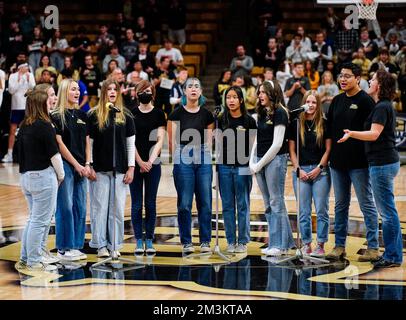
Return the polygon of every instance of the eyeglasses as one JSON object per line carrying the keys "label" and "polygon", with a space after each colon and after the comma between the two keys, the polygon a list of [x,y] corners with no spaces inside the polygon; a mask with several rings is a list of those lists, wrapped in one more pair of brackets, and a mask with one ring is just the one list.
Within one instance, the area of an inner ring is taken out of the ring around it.
{"label": "eyeglasses", "polygon": [[339,74],[338,77],[341,78],[347,79],[347,80],[356,75],[350,74]]}

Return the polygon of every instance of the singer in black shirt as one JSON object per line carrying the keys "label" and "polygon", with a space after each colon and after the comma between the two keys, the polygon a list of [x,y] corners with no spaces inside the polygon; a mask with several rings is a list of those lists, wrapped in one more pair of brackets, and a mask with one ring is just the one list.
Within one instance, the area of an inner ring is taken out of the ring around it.
{"label": "singer in black shirt", "polygon": [[[93,167],[90,186],[90,206],[92,238],[89,244],[92,248],[98,248],[98,257],[105,257],[109,255],[108,250],[115,251],[119,255],[118,251],[122,246],[124,234],[124,213],[126,197],[128,186],[133,180],[135,160],[135,131],[134,122],[131,114],[123,105],[119,82],[108,78],[102,85],[99,103],[89,114],[89,128],[93,161]],[[113,136],[115,126],[115,147],[116,167],[113,169]],[[113,189],[115,193],[115,200],[111,202],[111,193]],[[116,238],[112,239],[114,223]],[[114,218],[107,218],[112,214]],[[114,180],[114,172],[116,177]]]}
{"label": "singer in black shirt", "polygon": [[[227,251],[231,253],[235,252],[239,253],[243,253],[247,251],[247,245],[250,240],[250,194],[252,186],[252,178],[249,168],[250,141],[252,146],[256,131],[256,124],[254,119],[248,114],[245,106],[243,93],[240,87],[233,86],[225,90],[225,101],[226,105],[223,112],[219,116],[218,126],[221,131],[221,135],[217,134],[216,137],[220,137],[220,141],[216,141],[216,145],[221,156],[218,167],[220,193],[222,201],[224,224],[228,246]],[[238,239],[237,236],[237,224],[238,226]]]}
{"label": "singer in black shirt", "polygon": [[339,85],[344,92],[338,95],[333,99],[328,112],[327,129],[332,140],[332,145],[330,157],[330,164],[335,196],[335,247],[331,253],[327,255],[327,259],[334,260],[340,259],[345,255],[345,251],[348,223],[348,214],[351,196],[351,184],[353,184],[358,201],[365,220],[368,248],[363,255],[359,257],[359,261],[373,261],[378,259],[378,218],[373,199],[368,170],[368,165],[364,149],[364,142],[352,139],[345,144],[339,144],[338,140],[342,137],[345,129],[361,131],[364,127],[365,122],[375,105],[373,99],[365,92],[360,89],[359,84],[361,77],[361,68],[353,63],[342,64],[339,76]]}

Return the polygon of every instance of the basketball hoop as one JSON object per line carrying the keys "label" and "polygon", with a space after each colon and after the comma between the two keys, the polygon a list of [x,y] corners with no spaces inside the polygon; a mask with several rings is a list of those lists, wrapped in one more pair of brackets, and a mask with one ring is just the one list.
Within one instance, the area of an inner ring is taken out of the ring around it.
{"label": "basketball hoop", "polygon": [[378,0],[354,0],[355,3],[358,9],[358,15],[359,19],[374,20],[376,20],[376,13],[378,6]]}

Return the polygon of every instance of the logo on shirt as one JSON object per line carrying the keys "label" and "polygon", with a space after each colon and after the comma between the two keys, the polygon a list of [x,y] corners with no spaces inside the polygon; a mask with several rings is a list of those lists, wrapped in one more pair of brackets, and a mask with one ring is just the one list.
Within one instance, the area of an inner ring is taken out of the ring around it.
{"label": "logo on shirt", "polygon": [[350,109],[352,109],[357,110],[358,108],[359,107],[355,104],[351,104]]}
{"label": "logo on shirt", "polygon": [[87,124],[85,122],[80,119],[78,119],[77,122],[77,124]]}
{"label": "logo on shirt", "polygon": [[247,130],[242,126],[240,125],[236,127],[236,130],[245,131]]}
{"label": "logo on shirt", "polygon": [[269,125],[273,125],[273,124],[272,120],[269,120],[265,122],[267,123],[265,124]]}

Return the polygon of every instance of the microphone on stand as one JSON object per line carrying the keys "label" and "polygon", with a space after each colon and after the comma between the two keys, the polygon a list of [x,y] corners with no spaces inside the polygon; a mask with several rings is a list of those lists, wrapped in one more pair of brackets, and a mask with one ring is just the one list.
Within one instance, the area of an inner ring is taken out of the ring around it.
{"label": "microphone on stand", "polygon": [[110,102],[107,102],[105,106],[111,110],[115,113],[120,113],[121,111],[118,107],[114,106],[114,104]]}
{"label": "microphone on stand", "polygon": [[303,112],[305,112],[309,110],[310,106],[306,104],[305,104],[299,108],[289,111],[290,119],[293,119],[297,117]]}

